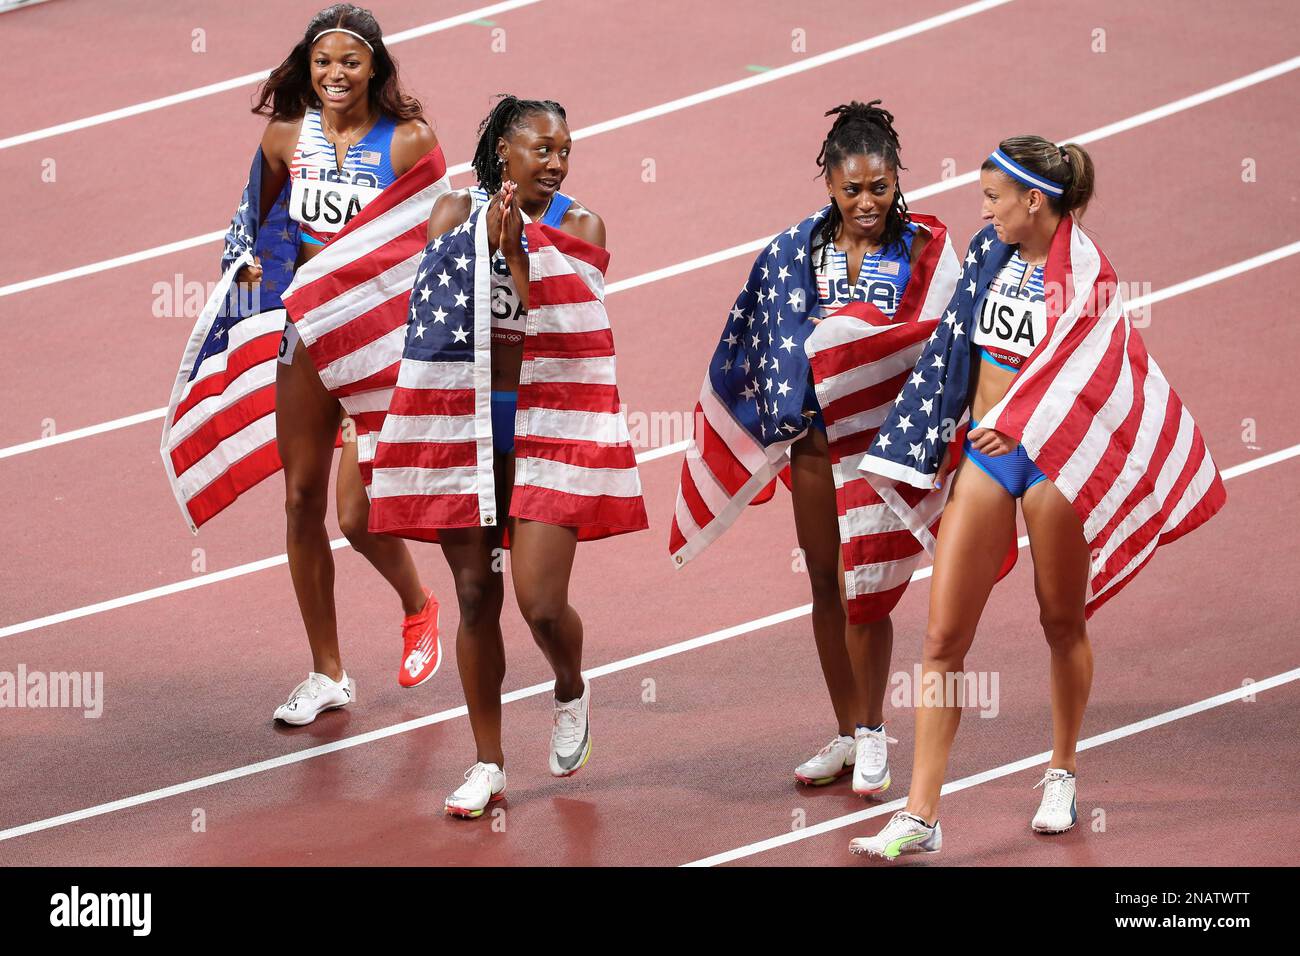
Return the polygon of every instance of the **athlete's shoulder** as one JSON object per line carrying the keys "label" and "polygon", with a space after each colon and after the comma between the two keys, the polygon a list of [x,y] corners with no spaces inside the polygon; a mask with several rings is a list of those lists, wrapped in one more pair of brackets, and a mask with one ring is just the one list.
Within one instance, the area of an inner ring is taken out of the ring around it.
{"label": "athlete's shoulder", "polygon": [[430,215],[427,235],[430,240],[449,231],[467,220],[473,208],[473,200],[471,188],[463,188],[444,193],[435,200]]}
{"label": "athlete's shoulder", "polygon": [[412,119],[396,121],[393,134],[393,144],[395,148],[402,147],[417,150],[419,155],[425,154],[439,143],[431,125],[422,117]]}
{"label": "athlete's shoulder", "polygon": [[606,238],[606,229],[602,218],[596,213],[574,199],[561,222],[561,229],[566,232],[594,245],[605,248]]}
{"label": "athlete's shoulder", "polygon": [[302,117],[292,119],[270,119],[262,137],[261,146],[264,154],[286,160],[291,159],[299,137],[302,123]]}

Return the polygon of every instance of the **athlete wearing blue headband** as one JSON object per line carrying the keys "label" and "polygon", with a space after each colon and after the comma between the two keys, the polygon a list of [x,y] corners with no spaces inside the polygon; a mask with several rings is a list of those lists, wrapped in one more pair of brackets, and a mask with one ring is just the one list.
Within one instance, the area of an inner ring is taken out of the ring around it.
{"label": "athlete wearing blue headband", "polygon": [[[1022,367],[1048,335],[1048,293],[1042,276],[1061,221],[1080,217],[1092,196],[1094,174],[1090,156],[1076,143],[1060,147],[1039,136],[1018,136],[1003,141],[981,167],[982,216],[999,240],[984,234],[982,248],[1002,265],[978,272],[979,289],[972,283],[974,327],[970,329],[969,398],[970,428],[939,531],[923,665],[928,672],[960,673],[1008,544],[1016,538],[1016,504],[1019,500],[1031,543],[1040,620],[1051,652],[1051,695],[1054,745],[1041,804],[1030,825],[1039,833],[1060,833],[1077,824],[1075,797],[1076,747],[1092,680],[1093,660],[1085,625],[1085,592],[1089,578],[1090,551],[1072,503],[1034,462],[1017,440],[979,424],[1005,397]],[[891,858],[907,852],[938,852],[942,843],[937,810],[948,757],[962,709],[946,704],[917,710],[913,774],[906,811],[899,811],[877,835],[853,839],[852,851]]]}

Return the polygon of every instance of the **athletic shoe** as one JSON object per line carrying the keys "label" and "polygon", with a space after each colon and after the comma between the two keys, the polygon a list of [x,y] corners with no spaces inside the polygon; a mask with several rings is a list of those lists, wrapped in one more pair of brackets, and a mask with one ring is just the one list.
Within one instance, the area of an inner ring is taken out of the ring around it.
{"label": "athletic shoe", "polygon": [[933,827],[927,826],[922,819],[905,811],[898,811],[891,818],[888,824],[876,836],[854,838],[850,843],[850,851],[856,854],[866,854],[893,860],[903,853],[937,853],[941,850],[942,836],[938,820]]}
{"label": "athletic shoe", "polygon": [[589,721],[590,701],[590,682],[584,678],[584,691],[580,697],[570,702],[555,701],[555,705],[549,762],[551,775],[565,777],[577,772],[588,760],[591,749]]}
{"label": "athletic shoe", "polygon": [[891,781],[887,757],[887,744],[899,742],[895,739],[888,737],[883,730],[876,731],[859,727],[855,733],[855,758],[853,764],[853,791],[860,795],[868,795],[883,792],[889,788]]}
{"label": "athletic shoe", "polygon": [[399,685],[406,688],[416,687],[433,677],[441,664],[441,646],[439,632],[439,603],[431,592],[426,590],[427,599],[422,611],[405,617],[402,626],[404,646],[404,655],[398,678]]}
{"label": "athletic shoe", "polygon": [[795,769],[795,776],[798,781],[808,785],[819,786],[831,783],[843,775],[852,771],[855,757],[855,742],[853,737],[845,736],[837,736],[814,756]]}
{"label": "athletic shoe", "polygon": [[308,678],[296,687],[286,702],[275,710],[273,718],[295,726],[311,724],[322,711],[344,707],[355,700],[355,682],[344,673],[340,681],[336,682],[322,674],[311,672]]}
{"label": "athletic shoe", "polygon": [[504,799],[506,780],[504,772],[497,764],[478,762],[466,771],[464,775],[466,782],[445,799],[445,809],[447,814],[467,818],[476,818],[482,815],[489,803]]}
{"label": "athletic shoe", "polygon": [[1044,776],[1034,788],[1046,785],[1040,806],[1030,825],[1034,830],[1041,833],[1062,833],[1071,829],[1077,824],[1077,816],[1075,799],[1076,779],[1074,775],[1062,769],[1049,769]]}

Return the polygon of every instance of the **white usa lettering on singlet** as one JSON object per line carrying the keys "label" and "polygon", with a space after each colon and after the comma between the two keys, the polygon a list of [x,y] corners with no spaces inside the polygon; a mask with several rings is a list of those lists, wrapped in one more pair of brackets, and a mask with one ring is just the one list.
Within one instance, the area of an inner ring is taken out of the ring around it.
{"label": "white usa lettering on singlet", "polygon": [[1047,320],[1042,266],[1030,267],[1017,251],[989,284],[977,305],[977,323],[971,343],[984,349],[1000,364],[1018,369],[1046,336]]}

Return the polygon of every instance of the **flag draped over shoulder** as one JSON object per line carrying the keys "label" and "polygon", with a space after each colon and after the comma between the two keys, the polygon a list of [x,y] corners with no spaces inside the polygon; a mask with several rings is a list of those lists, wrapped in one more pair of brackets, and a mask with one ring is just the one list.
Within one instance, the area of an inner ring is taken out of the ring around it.
{"label": "flag draped over shoulder", "polygon": [[[528,312],[515,422],[515,472],[508,516],[577,528],[580,541],[648,528],[634,452],[616,385],[613,338],[603,301],[608,252],[556,229],[531,222],[524,225],[530,275]],[[496,498],[491,412],[490,258],[484,206],[465,223],[429,243],[419,267],[396,390],[376,448],[369,529],[434,542],[439,529],[498,525],[503,521]]]}
{"label": "flag draped over shoulder", "polygon": [[[933,217],[913,215],[914,221],[928,229],[930,240],[917,262],[903,298],[892,318],[868,303],[854,302],[822,321],[809,336],[805,346],[825,424],[836,490],[847,612],[851,623],[862,625],[888,615],[902,597],[924,550],[918,538],[857,468],[887,414],[894,407],[925,344],[934,333],[943,309],[955,289],[960,267],[945,226]],[[899,502],[927,529],[935,528],[942,501],[924,491],[910,488],[898,491]]]}
{"label": "flag draped over shoulder", "polygon": [[369,485],[376,441],[391,401],[401,359],[412,287],[425,244],[428,222],[435,200],[451,188],[441,147],[435,146],[399,179],[386,188],[339,232],[315,257],[301,266],[283,300],[325,388],[338,400],[355,424],[361,477]]}
{"label": "flag draped over shoulder", "polygon": [[[829,211],[827,207],[778,236],[758,256],[745,285],[732,308],[704,382],[694,416],[695,428],[683,465],[669,548],[676,566],[682,566],[720,536],[789,463],[789,448],[808,428],[806,391],[811,376],[826,420],[835,477],[847,582],[855,621],[885,615],[901,595],[920,549],[897,533],[897,524],[882,508],[868,509],[874,498],[869,485],[839,463],[859,456],[883,414],[878,407],[892,398],[953,289],[960,268],[944,225],[931,216],[911,216],[930,238],[916,263],[895,319],[887,319],[872,305],[854,302],[816,326],[808,319],[818,300],[812,261],[813,231]],[[887,343],[903,352],[892,359],[897,370],[868,381],[852,371],[859,363],[850,342],[888,329]]]}
{"label": "flag draped over shoulder", "polygon": [[[1021,367],[1003,399],[980,419],[980,427],[997,430],[1022,444],[1030,458],[1074,506],[1093,556],[1085,606],[1088,616],[1127,585],[1158,548],[1201,525],[1221,508],[1226,499],[1223,483],[1198,428],[1128,320],[1113,267],[1069,215],[1057,228],[1044,272],[1048,324],[1047,335]],[[998,241],[990,225],[971,241],[959,286],[904,389],[860,467],[881,496],[896,503],[908,489],[932,489],[946,454],[942,437],[968,418],[970,343],[978,294],[1009,260],[1014,249]],[[935,542],[913,509],[898,508],[899,515],[931,552]]]}
{"label": "flag draped over shoulder", "polygon": [[[281,468],[274,427],[276,360],[287,315],[294,322],[323,381],[357,423],[359,456],[365,459],[366,435],[379,429],[401,355],[402,330],[409,294],[433,201],[450,187],[441,150],[437,146],[346,225],[318,255],[295,273],[300,226],[289,218],[287,204],[291,183],[285,184],[265,222],[260,224],[262,151],[254,156],[248,183],[228,233],[222,259],[223,274],[195,326],[181,362],[164,425],[162,455],[169,480],[191,530],[196,530],[248,489]],[[257,257],[264,275],[260,285],[245,291],[233,282],[237,271]]]}
{"label": "flag draped over shoulder", "polygon": [[[292,278],[298,243],[299,225],[288,217],[289,184],[285,183],[264,224],[260,222],[263,156],[260,148],[253,159],[249,178],[225,240],[221,264],[222,275],[193,327],[173,387],[162,433],[161,456],[171,486],[191,532],[216,515],[248,489],[281,468],[275,433],[275,394],[276,360],[286,316],[280,295]],[[256,257],[263,266],[263,280],[257,288],[242,288],[234,282],[238,271]]]}

